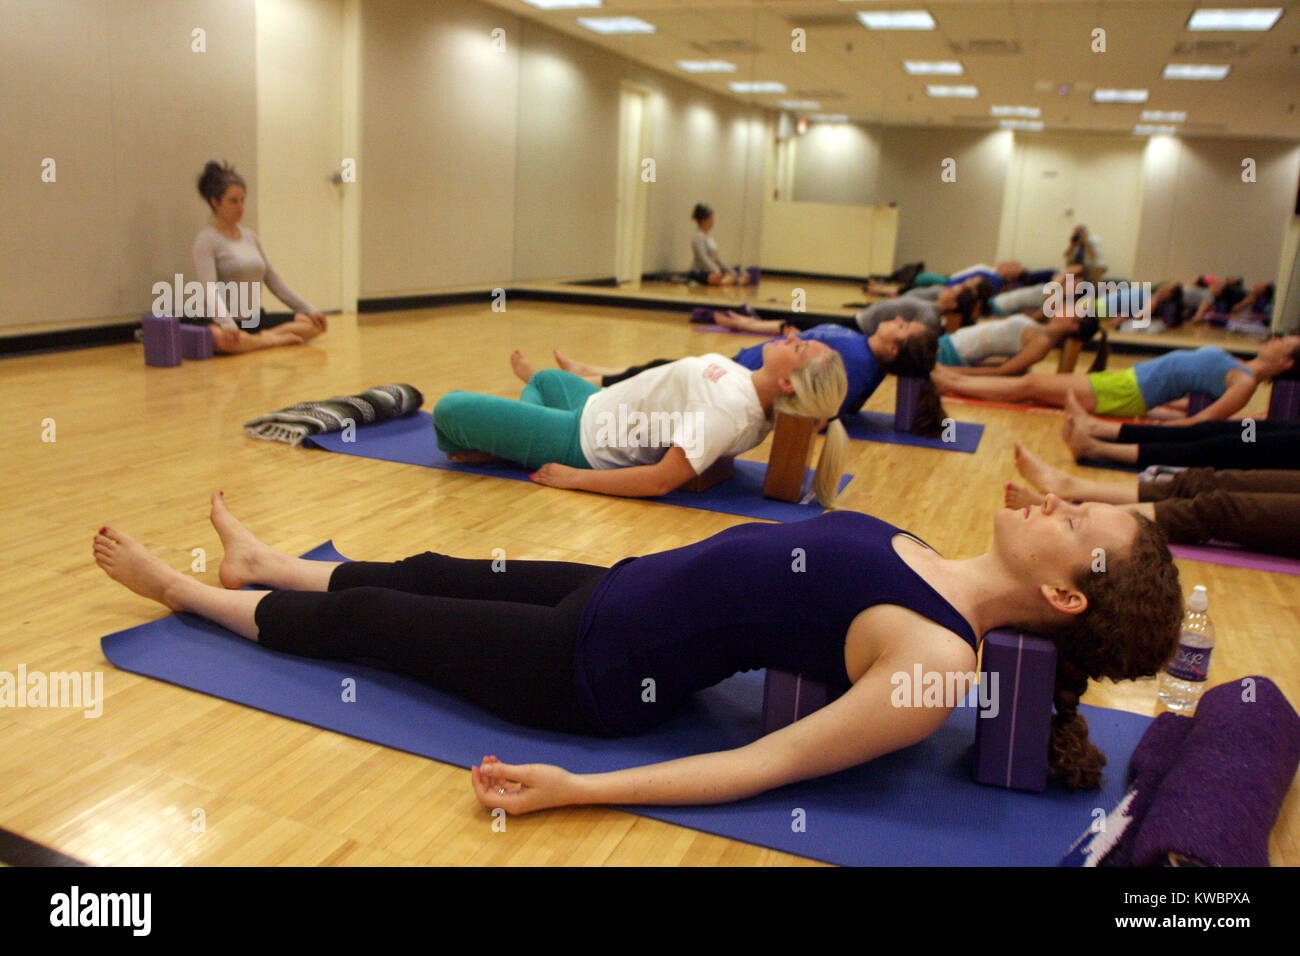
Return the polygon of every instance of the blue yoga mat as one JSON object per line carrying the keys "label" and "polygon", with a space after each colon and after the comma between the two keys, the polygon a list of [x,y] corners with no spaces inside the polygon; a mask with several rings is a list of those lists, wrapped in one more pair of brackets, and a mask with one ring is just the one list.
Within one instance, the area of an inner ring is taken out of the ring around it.
{"label": "blue yoga mat", "polygon": [[[327,433],[305,438],[303,445],[342,454],[514,480],[529,481],[529,472],[517,465],[507,463],[470,465],[453,463],[436,446],[431,413],[419,412],[415,415],[355,429],[355,441],[344,442],[342,432]],[[732,477],[702,492],[677,491],[652,500],[674,505],[780,522],[798,521],[821,514],[825,510],[814,500],[807,504],[794,504],[761,497],[767,467],[765,463],[736,460]],[[852,479],[852,475],[843,475],[840,485],[841,492]]]}
{"label": "blue yoga mat", "polygon": [[955,441],[945,442],[940,438],[926,438],[895,430],[893,426],[894,416],[886,413],[872,412],[861,412],[840,417],[850,438],[855,439],[970,453],[975,453],[983,434],[984,425],[957,421],[955,425]]}
{"label": "blue yoga mat", "polygon": [[[491,753],[508,763],[552,763],[576,772],[600,772],[744,745],[761,734],[762,671],[742,673],[698,695],[692,706],[650,734],[615,741],[520,728],[407,678],[358,665],[300,658],[269,651],[195,616],[179,614],[110,635],[101,641],[105,655],[116,667],[381,745],[469,768]],[[1123,797],[1123,770],[1151,719],[1139,715],[1083,706],[1093,739],[1110,760],[1104,790],[1072,794],[1056,789],[1032,795],[982,786],[971,781],[969,749],[974,735],[975,709],[960,707],[937,733],[918,745],[833,776],[793,785],[733,804],[701,807],[636,807],[633,812],[686,827],[827,862],[849,865],[1055,865],[1092,820],[1093,808],[1111,808]],[[344,560],[328,542],[304,556],[320,560]],[[345,677],[356,680],[356,702],[343,703],[340,686]]]}

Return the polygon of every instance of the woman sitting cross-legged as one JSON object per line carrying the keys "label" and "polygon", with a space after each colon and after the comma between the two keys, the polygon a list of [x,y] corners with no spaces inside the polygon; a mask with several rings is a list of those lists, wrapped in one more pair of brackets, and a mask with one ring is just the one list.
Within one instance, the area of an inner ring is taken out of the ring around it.
{"label": "woman sitting cross-legged", "polygon": [[[1279,337],[1261,345],[1255,358],[1243,363],[1218,347],[1207,346],[1194,350],[1175,350],[1123,370],[1087,373],[1029,374],[1021,377],[971,376],[951,367],[937,366],[932,376],[941,392],[995,401],[1029,402],[1066,408],[1071,400],[1083,411],[1102,416],[1139,417],[1168,420],[1169,424],[1187,424],[1228,418],[1246,406],[1261,382],[1270,381],[1290,370],[1300,357],[1300,336]],[[1186,413],[1187,398],[1193,391],[1209,394],[1214,402],[1193,416]]]}
{"label": "woman sitting cross-legged", "polygon": [[[822,342],[798,340],[792,336],[765,344],[760,367],[754,372],[723,356],[712,354],[675,361],[604,390],[560,368],[539,371],[516,351],[510,359],[514,371],[526,384],[519,400],[455,391],[443,396],[432,412],[438,447],[456,462],[507,460],[535,470],[532,480],[550,486],[632,497],[664,496],[710,468],[719,458],[735,456],[759,445],[773,428],[777,411],[822,420],[837,415],[846,393],[846,374],[841,357]],[[830,423],[813,482],[818,501],[831,508],[837,496],[848,440],[842,424]]]}
{"label": "woman sitting cross-legged", "polygon": [[1102,502],[1122,506],[1155,522],[1172,542],[1186,544],[1217,542],[1236,544],[1257,551],[1300,558],[1300,470],[1217,470],[1210,468],[1193,468],[1169,474],[1112,481],[1100,481],[1076,476],[1046,464],[1017,443],[1015,447],[1016,466],[1035,491],[1008,482],[1005,489],[1005,506],[1015,509],[1041,505],[1049,493],[1067,500]]}
{"label": "woman sitting cross-legged", "polygon": [[[94,560],[114,581],[173,610],[195,613],[271,650],[307,657],[376,662],[522,725],[576,734],[617,736],[641,733],[677,714],[695,693],[745,670],[776,666],[825,682],[839,697],[818,712],[741,747],[605,773],[575,774],[556,766],[485,760],[470,773],[475,795],[484,806],[519,813],[579,804],[714,804],[735,801],[778,787],[840,771],[921,741],[939,729],[960,701],[913,707],[893,706],[896,674],[970,675],[981,636],[998,626],[1031,629],[1056,643],[1059,655],[1048,761],[1057,778],[1068,787],[1096,788],[1104,758],[1091,742],[1078,705],[1090,678],[1128,679],[1156,674],[1176,648],[1182,605],[1178,574],[1161,534],[1150,521],[1103,504],[1069,505],[1050,495],[1041,506],[996,513],[991,551],[963,559],[947,559],[907,533],[867,515],[841,510],[796,523],[744,523],[687,547],[626,559],[611,568],[559,562],[512,561],[508,573],[495,573],[492,562],[425,553],[393,563],[308,561],[275,551],[254,537],[213,495],[212,518],[225,548],[218,588],[170,568],[126,533],[105,526],[93,539]],[[792,549],[805,553],[806,563],[792,570]],[[269,585],[270,591],[240,590],[251,581]],[[1107,555],[1104,572],[1096,571],[1097,548]],[[652,701],[643,694],[647,679],[656,682]]]}

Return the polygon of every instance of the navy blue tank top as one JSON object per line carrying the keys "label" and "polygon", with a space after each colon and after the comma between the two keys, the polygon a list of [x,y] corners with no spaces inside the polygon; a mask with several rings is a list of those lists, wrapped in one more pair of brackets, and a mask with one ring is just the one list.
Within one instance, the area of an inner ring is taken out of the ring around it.
{"label": "navy blue tank top", "polygon": [[690,546],[620,561],[605,575],[584,608],[575,649],[575,681],[584,714],[599,730],[617,735],[641,732],[669,717],[695,693],[743,671],[771,666],[808,675],[841,694],[851,686],[843,657],[850,624],[865,608],[894,604],[911,610],[956,633],[975,649],[979,640],[966,620],[900,557],[891,543],[900,530],[869,515],[838,510],[795,523],[739,525]]}

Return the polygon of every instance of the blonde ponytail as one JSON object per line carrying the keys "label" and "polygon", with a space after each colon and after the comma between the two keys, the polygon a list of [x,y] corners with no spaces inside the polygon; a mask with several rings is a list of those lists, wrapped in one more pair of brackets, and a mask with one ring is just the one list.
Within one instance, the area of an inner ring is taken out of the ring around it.
{"label": "blonde ponytail", "polygon": [[847,394],[847,377],[842,358],[838,352],[832,352],[826,358],[810,362],[790,375],[794,393],[778,396],[774,411],[804,417],[830,420],[815,471],[813,486],[818,502],[825,508],[834,508],[848,452],[848,437],[843,425],[836,418]]}

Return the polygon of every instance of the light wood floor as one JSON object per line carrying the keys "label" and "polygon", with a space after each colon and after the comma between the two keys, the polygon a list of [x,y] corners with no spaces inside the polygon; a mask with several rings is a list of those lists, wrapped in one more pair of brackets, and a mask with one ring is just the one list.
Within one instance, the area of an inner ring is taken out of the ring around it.
{"label": "light wood floor", "polygon": [[[177,568],[189,568],[194,548],[207,549],[206,580],[215,584],[220,545],[206,519],[208,493],[221,488],[235,512],[269,543],[296,554],[331,537],[345,555],[388,560],[428,548],[482,557],[501,546],[512,557],[611,563],[624,556],[692,543],[743,519],[649,502],[614,499],[295,449],[243,437],[243,421],[284,405],[390,382],[412,382],[432,401],[454,387],[517,395],[505,358],[516,347],[543,361],[553,345],[595,362],[612,364],[715,350],[730,354],[754,338],[692,333],[679,315],[545,304],[510,304],[503,315],[478,305],[334,320],[329,334],[313,345],[160,369],[144,368],[139,344],[0,360],[0,399],[8,409],[1,438],[7,541],[0,553],[0,606],[5,611],[0,670],[101,671],[107,698],[101,718],[59,709],[0,709],[0,825],[96,864],[791,864],[797,858],[607,809],[571,809],[512,819],[500,834],[472,797],[466,771],[320,730],[113,669],[99,651],[100,636],[162,616],[161,610],[110,582],[90,560],[91,535],[110,522],[139,537]],[[990,425],[976,455],[855,442],[845,507],[865,510],[918,534],[946,554],[973,554],[988,546],[1015,438],[1064,465],[1058,417],[952,404],[954,416]],[[1300,580],[1184,561],[1184,585],[1207,584],[1219,633],[1212,681],[1268,673],[1293,701],[1300,701]],[[1300,788],[1293,787],[1271,844],[1274,863],[1300,863]],[[1088,702],[1152,713],[1154,682],[1093,686]],[[867,408],[891,409],[894,387],[887,382]],[[56,442],[41,441],[46,419],[54,420]],[[196,808],[206,817],[203,833],[192,828]]]}

